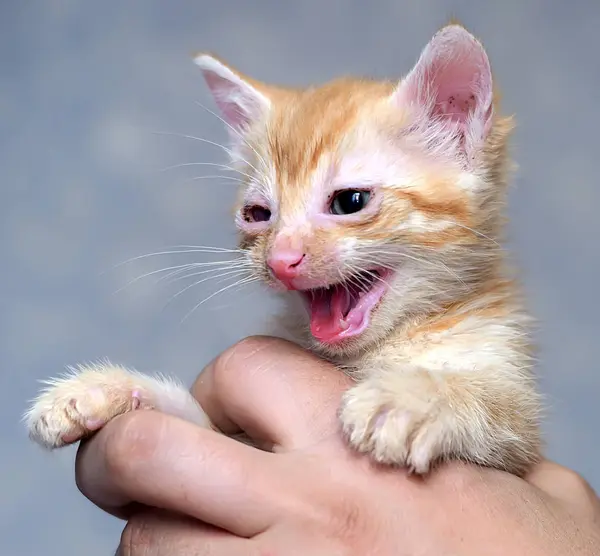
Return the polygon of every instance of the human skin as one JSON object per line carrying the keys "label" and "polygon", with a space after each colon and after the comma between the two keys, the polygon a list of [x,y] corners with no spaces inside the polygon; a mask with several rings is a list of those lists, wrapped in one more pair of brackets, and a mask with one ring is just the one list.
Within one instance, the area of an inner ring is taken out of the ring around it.
{"label": "human skin", "polygon": [[443,464],[425,478],[410,476],[403,470],[380,466],[349,449],[339,433],[336,414],[341,396],[352,382],[334,367],[284,341],[270,338],[250,338],[227,350],[202,372],[192,390],[215,424],[227,435],[244,431],[267,451],[262,451],[184,421],[152,411],[134,412],[115,419],[78,450],[76,480],[83,494],[102,509],[128,520],[121,539],[119,554],[130,556],[225,555],[411,555],[512,556],[600,555],[600,502],[588,484],[576,473],[550,462],[541,463],[523,480],[502,472],[459,463]]}

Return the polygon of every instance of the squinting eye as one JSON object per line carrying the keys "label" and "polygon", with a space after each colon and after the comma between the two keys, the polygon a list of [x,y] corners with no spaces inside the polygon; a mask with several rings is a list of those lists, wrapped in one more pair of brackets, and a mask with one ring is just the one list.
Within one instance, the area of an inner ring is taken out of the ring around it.
{"label": "squinting eye", "polygon": [[243,217],[245,221],[250,223],[257,222],[265,222],[270,220],[271,215],[271,211],[264,207],[257,205],[252,205],[244,207],[243,212]]}
{"label": "squinting eye", "polygon": [[330,212],[335,215],[346,215],[355,213],[360,211],[365,207],[369,200],[371,195],[370,191],[348,189],[341,191],[335,193],[330,206]]}

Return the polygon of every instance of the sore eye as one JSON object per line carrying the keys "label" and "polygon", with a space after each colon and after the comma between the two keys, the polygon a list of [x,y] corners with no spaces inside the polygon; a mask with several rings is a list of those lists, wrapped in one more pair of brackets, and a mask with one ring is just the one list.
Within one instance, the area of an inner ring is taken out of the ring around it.
{"label": "sore eye", "polygon": [[370,191],[356,190],[349,189],[335,193],[330,206],[330,212],[335,215],[346,215],[355,213],[360,211],[365,207],[369,200],[371,195]]}
{"label": "sore eye", "polygon": [[270,220],[271,215],[271,211],[268,209],[259,205],[252,205],[244,207],[242,214],[243,218],[246,222],[252,223],[257,222],[265,222]]}

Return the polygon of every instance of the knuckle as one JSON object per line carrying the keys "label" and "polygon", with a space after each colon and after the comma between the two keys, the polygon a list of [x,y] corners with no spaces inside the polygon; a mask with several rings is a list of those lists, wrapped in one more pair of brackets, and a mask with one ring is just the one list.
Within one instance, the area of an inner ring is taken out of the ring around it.
{"label": "knuckle", "polygon": [[243,353],[254,353],[274,344],[282,341],[277,338],[261,335],[251,335],[237,342],[233,347],[235,349]]}
{"label": "knuckle", "polygon": [[214,384],[217,389],[221,389],[228,390],[232,383],[235,383],[240,375],[247,373],[248,368],[252,367],[257,364],[259,358],[263,352],[281,341],[277,339],[264,336],[250,336],[238,342],[224,351],[214,360],[212,368]]}

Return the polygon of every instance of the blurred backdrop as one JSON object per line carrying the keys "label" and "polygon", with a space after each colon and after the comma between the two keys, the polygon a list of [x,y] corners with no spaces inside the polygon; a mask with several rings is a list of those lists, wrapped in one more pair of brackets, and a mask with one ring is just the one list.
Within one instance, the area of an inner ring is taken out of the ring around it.
{"label": "blurred backdrop", "polygon": [[60,372],[68,364],[106,357],[144,370],[173,372],[188,383],[215,354],[245,335],[259,332],[271,307],[264,291],[248,288],[214,297],[183,320],[198,301],[230,282],[208,281],[168,302],[185,284],[150,276],[118,291],[139,274],[210,257],[188,254],[149,257],[115,268],[123,260],[180,244],[232,247],[235,243],[230,211],[234,184],[221,178],[192,179],[220,173],[210,166],[189,166],[163,171],[166,166],[191,162],[224,163],[224,153],[217,147],[180,134],[222,142],[227,138],[220,122],[196,104],[197,100],[214,109],[198,69],[191,62],[192,51],[210,49],[253,77],[294,85],[318,82],[343,73],[398,77],[409,69],[434,31],[454,15],[484,40],[503,94],[505,110],[517,113],[519,125],[514,144],[520,168],[511,197],[511,241],[532,306],[541,323],[539,372],[551,409],[546,425],[549,455],[574,468],[600,489],[600,446],[598,285],[600,281],[598,151],[600,66],[600,3],[594,0],[516,0],[465,2],[450,0],[305,0],[287,3],[280,0],[105,0],[96,3],[71,0],[0,1],[0,283],[0,420],[0,555],[105,556],[115,549],[123,524],[99,512],[78,493],[73,480],[73,448],[48,455],[29,443],[19,417],[38,387],[37,380]]}

